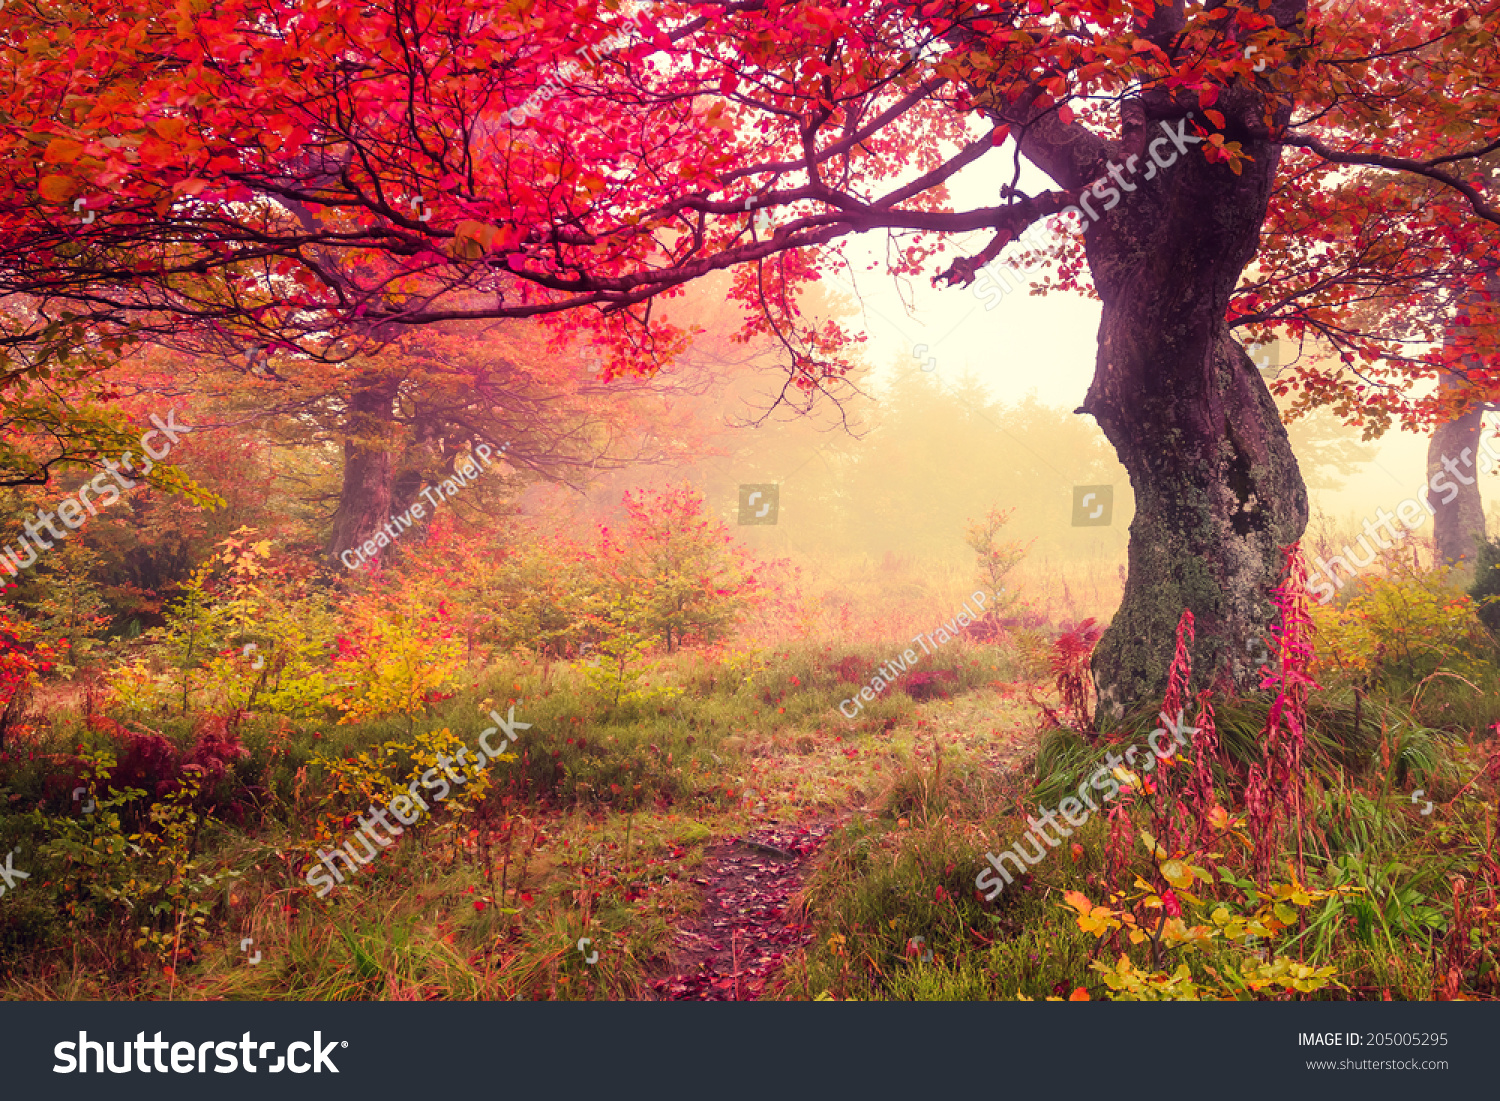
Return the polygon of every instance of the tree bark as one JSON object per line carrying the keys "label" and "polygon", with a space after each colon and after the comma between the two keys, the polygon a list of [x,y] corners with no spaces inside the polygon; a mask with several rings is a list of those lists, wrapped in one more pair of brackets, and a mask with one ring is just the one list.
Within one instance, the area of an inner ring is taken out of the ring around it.
{"label": "tree bark", "polygon": [[[372,372],[357,379],[346,409],[343,478],[327,554],[337,567],[350,567],[343,559],[345,553],[356,552],[356,561],[369,560],[359,548],[379,532],[396,511],[404,511],[411,501],[402,499],[397,493],[415,495],[420,485],[409,485],[409,479],[399,483],[391,443],[400,378]],[[292,176],[310,188],[316,182],[326,185],[343,171],[349,162],[320,151],[300,160]],[[280,194],[277,198],[310,235],[318,232],[318,220],[304,203]],[[325,273],[347,293],[354,290],[338,257],[319,249]],[[369,326],[368,335],[377,343],[387,343],[395,336],[395,327],[388,322]],[[392,547],[389,543],[376,551],[375,558],[385,558]]]}
{"label": "tree bark", "polygon": [[1232,134],[1253,158],[1237,176],[1224,164],[1209,164],[1196,145],[1147,180],[1147,149],[1164,134],[1163,123],[1176,133],[1186,112],[1161,101],[1127,104],[1120,151],[1139,160],[1133,177],[1125,160],[1123,178],[1136,184],[1113,214],[1105,213],[1086,230],[1087,257],[1104,307],[1096,374],[1081,411],[1095,417],[1128,471],[1137,503],[1129,541],[1129,573],[1120,608],[1094,653],[1093,672],[1101,706],[1119,715],[1124,707],[1162,693],[1174,647],[1174,630],[1185,607],[1195,615],[1194,687],[1224,679],[1240,691],[1254,685],[1257,648],[1275,612],[1269,598],[1283,566],[1279,548],[1300,539],[1308,518],[1307,493],[1276,406],[1252,360],[1231,336],[1226,318],[1230,294],[1257,247],[1280,149],[1243,133]]}
{"label": "tree bark", "polygon": [[378,378],[364,381],[349,398],[344,448],[343,481],[328,552],[335,563],[345,567],[340,557],[347,551],[355,551],[391,518],[393,501],[394,463],[390,443],[394,403],[398,387],[396,378]]}
{"label": "tree bark", "polygon": [[[1438,560],[1450,565],[1474,563],[1478,542],[1486,538],[1486,525],[1479,477],[1479,450],[1484,408],[1476,406],[1459,417],[1436,427],[1429,447],[1427,469],[1430,486],[1441,472],[1445,481],[1427,494],[1434,513],[1434,544]],[[1482,316],[1473,329],[1456,328],[1453,323],[1445,330],[1445,342],[1451,350],[1460,336],[1472,346],[1470,352],[1463,354],[1461,372],[1485,372],[1484,357],[1471,350],[1477,338],[1482,344],[1482,330],[1489,326],[1489,318]],[[1492,266],[1486,274],[1484,293],[1468,293],[1460,303],[1459,314],[1471,319],[1484,313],[1500,295],[1500,275]],[[1440,390],[1451,390],[1462,384],[1461,373],[1442,372],[1439,377]],[[1458,492],[1451,495],[1445,487],[1451,484]]]}
{"label": "tree bark", "polygon": [[[1434,511],[1433,535],[1436,554],[1439,560],[1449,565],[1472,563],[1477,555],[1477,543],[1485,537],[1485,519],[1478,477],[1478,459],[1483,410],[1476,408],[1455,419],[1441,424],[1435,428],[1428,450],[1427,471],[1430,484],[1440,472],[1447,483],[1458,491],[1452,495],[1440,489],[1429,491],[1428,499]],[[1440,377],[1440,388],[1451,389],[1459,383],[1456,377],[1445,372]]]}

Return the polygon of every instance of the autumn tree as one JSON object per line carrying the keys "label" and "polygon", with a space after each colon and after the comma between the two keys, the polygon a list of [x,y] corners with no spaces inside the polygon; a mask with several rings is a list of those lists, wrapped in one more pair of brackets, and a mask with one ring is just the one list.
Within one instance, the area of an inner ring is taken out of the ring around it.
{"label": "autumn tree", "polygon": [[[682,346],[651,301],[713,271],[732,269],[748,332],[778,340],[796,386],[815,393],[841,374],[846,333],[800,314],[796,290],[844,259],[841,238],[884,232],[889,272],[966,283],[1035,221],[1064,213],[1074,230],[1057,250],[1057,286],[1097,294],[1104,306],[1097,371],[1081,410],[1098,421],[1130,475],[1137,504],[1125,598],[1093,661],[1103,701],[1121,706],[1161,688],[1180,611],[1193,609],[1200,643],[1195,678],[1257,683],[1242,640],[1263,633],[1284,545],[1298,540],[1307,519],[1307,494],[1268,388],[1233,334],[1316,333],[1337,350],[1338,369],[1297,371],[1276,386],[1368,426],[1427,422],[1465,395],[1413,397],[1411,382],[1463,364],[1464,348],[1446,344],[1417,359],[1356,323],[1354,303],[1406,301],[1432,285],[1479,288],[1500,218],[1474,162],[1500,141],[1494,4],[1216,0],[849,1],[449,4],[418,1],[124,0],[111,6],[12,0],[0,38],[7,123],[0,137],[0,293],[27,296],[31,312],[2,322],[15,378],[87,346],[165,338],[257,346],[340,365],[412,327],[468,319],[534,317],[603,342],[609,373],[650,372]],[[959,209],[948,186],[981,162],[998,174],[994,203]],[[1018,156],[1050,177],[1054,189],[1030,195],[1019,188]],[[1496,383],[1487,360],[1456,373],[1469,396]],[[987,237],[975,255],[951,256],[975,232]]]}
{"label": "autumn tree", "polygon": [[721,637],[762,588],[753,562],[722,521],[705,512],[703,497],[689,486],[678,486],[655,492],[626,493],[623,503],[628,521],[620,532],[602,529],[594,559],[610,583],[602,597],[609,610],[600,621],[618,620],[650,639],[664,644],[668,652],[690,641],[714,641]]}
{"label": "autumn tree", "polygon": [[[1426,473],[1437,489],[1427,499],[1433,511],[1433,540],[1438,559],[1451,564],[1472,561],[1486,534],[1478,457],[1483,413],[1495,407],[1492,377],[1500,320],[1495,311],[1500,288],[1499,259],[1487,251],[1457,261],[1463,268],[1437,271],[1431,280],[1410,286],[1411,294],[1398,300],[1381,295],[1350,310],[1361,326],[1383,332],[1393,345],[1406,349],[1442,344],[1442,361],[1434,370],[1436,386],[1417,406],[1432,429]],[[1441,184],[1419,178],[1401,183],[1420,226],[1447,236]],[[1494,188],[1500,156],[1488,151],[1473,158],[1474,181],[1488,192]],[[1357,186],[1380,186],[1381,182],[1372,172],[1364,171]],[[1403,350],[1398,356],[1409,359],[1412,353]],[[1414,50],[1418,58],[1431,50]]]}
{"label": "autumn tree", "polygon": [[[714,385],[713,371],[678,371],[609,383],[600,378],[600,358],[576,347],[560,347],[533,321],[436,325],[407,331],[388,344],[335,369],[297,356],[267,355],[217,364],[198,381],[230,409],[258,417],[283,447],[338,449],[341,464],[331,488],[310,487],[333,562],[423,499],[422,489],[452,477],[480,449],[516,476],[508,481],[546,480],[578,490],[607,472],[664,463],[688,453],[694,437],[676,403]],[[480,501],[494,503],[506,478],[485,478],[485,489],[468,492],[454,505],[470,513]],[[433,517],[429,511],[415,526],[423,530]]]}
{"label": "autumn tree", "polygon": [[[1492,360],[1500,323],[1495,311],[1500,292],[1500,275],[1493,260],[1488,263],[1483,286],[1461,290],[1456,303],[1438,305],[1446,321],[1442,327],[1443,339],[1450,353],[1457,353],[1451,365],[1439,371],[1437,397],[1448,402],[1437,412],[1425,471],[1431,480],[1441,472],[1452,490],[1434,494],[1428,499],[1434,510],[1433,538],[1437,560],[1450,564],[1475,563],[1479,547],[1487,537],[1480,476],[1481,438],[1484,411],[1494,408],[1490,387],[1484,384],[1487,355]],[[1448,464],[1459,464],[1456,473]]]}

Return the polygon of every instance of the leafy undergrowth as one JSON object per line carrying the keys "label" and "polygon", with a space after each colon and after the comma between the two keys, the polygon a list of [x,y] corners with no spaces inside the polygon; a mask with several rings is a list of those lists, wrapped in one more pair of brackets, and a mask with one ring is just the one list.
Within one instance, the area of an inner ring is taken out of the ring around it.
{"label": "leafy undergrowth", "polygon": [[[956,694],[923,704],[891,691],[853,724],[837,711],[856,674],[878,651],[816,645],[781,651],[688,651],[663,662],[664,678],[687,691],[663,699],[615,701],[590,682],[588,662],[507,661],[478,674],[409,733],[405,720],[323,723],[250,713],[169,720],[154,728],[86,699],[77,711],[54,711],[52,729],[8,757],[0,840],[31,876],[0,903],[0,995],[16,998],[583,999],[643,997],[649,981],[673,973],[676,930],[701,908],[704,853],[721,839],[775,822],[811,822],[868,805],[913,755],[930,752],[928,709],[973,713],[1010,669],[1006,651],[964,643],[936,663]],[[318,860],[447,753],[475,742],[491,711],[531,725],[483,777],[459,788],[364,867],[319,897],[307,880]]]}
{"label": "leafy undergrowth", "polygon": [[[1423,649],[1420,636],[1399,648],[1401,668],[1379,664],[1383,623],[1369,608],[1406,607],[1390,599],[1351,602],[1355,643],[1373,643],[1351,679],[1322,663],[1326,687],[1306,677],[1312,652],[1309,620],[1291,580],[1281,594],[1281,625],[1262,694],[1229,700],[1187,695],[1193,622],[1185,615],[1166,701],[1125,717],[1095,739],[1064,728],[1042,733],[1032,758],[990,779],[942,766],[936,756],[908,768],[875,815],[851,823],[834,838],[804,900],[819,926],[815,944],[787,975],[785,997],[820,999],[1077,999],[1500,998],[1500,866],[1496,862],[1496,808],[1500,779],[1500,706],[1473,681],[1492,685],[1495,671],[1475,648],[1471,610],[1444,608],[1440,630],[1457,625],[1458,643]],[[1464,673],[1444,678],[1443,655],[1464,654]],[[1372,590],[1413,584],[1398,578],[1371,584]],[[1185,744],[1169,736],[1180,711]],[[1166,754],[1152,754],[1149,739],[1156,730]]]}
{"label": "leafy undergrowth", "polygon": [[[30,740],[9,746],[0,798],[0,846],[28,876],[0,897],[0,996],[9,998],[612,999],[672,996],[853,999],[1500,997],[1500,869],[1495,862],[1500,678],[1466,608],[1376,595],[1318,615],[1329,642],[1312,662],[1305,615],[1289,603],[1264,691],[1237,700],[1187,693],[1189,622],[1167,699],[1084,736],[1079,646],[1060,654],[1031,637],[984,645],[960,638],[923,663],[922,700],[896,686],[847,719],[838,706],[862,687],[890,647],[806,643],[771,651],[723,645],[678,651],[654,663],[651,684],[623,694],[602,688],[588,660],[506,659],[474,671],[418,719],[338,721],[239,711],[154,719],[76,692]],[[351,836],[364,817],[510,710],[526,726],[504,757],[321,898],[306,879],[321,853]],[[1060,826],[1088,792],[1098,812],[1004,860],[1036,820]],[[782,856],[731,845],[730,840],[818,837],[821,848]],[[1190,737],[1160,758],[1145,748],[1160,719],[1178,715]],[[1432,650],[1382,645],[1388,632],[1448,632]],[[1413,625],[1396,615],[1402,607],[1438,609]]]}

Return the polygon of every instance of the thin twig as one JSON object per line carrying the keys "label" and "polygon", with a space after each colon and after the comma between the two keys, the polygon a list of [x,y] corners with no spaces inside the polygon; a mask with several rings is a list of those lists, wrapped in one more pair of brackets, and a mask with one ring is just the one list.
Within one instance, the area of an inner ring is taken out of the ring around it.
{"label": "thin twig", "polygon": [[735,929],[732,935],[733,988],[733,1000],[740,1000],[738,951],[738,942],[739,930]]}

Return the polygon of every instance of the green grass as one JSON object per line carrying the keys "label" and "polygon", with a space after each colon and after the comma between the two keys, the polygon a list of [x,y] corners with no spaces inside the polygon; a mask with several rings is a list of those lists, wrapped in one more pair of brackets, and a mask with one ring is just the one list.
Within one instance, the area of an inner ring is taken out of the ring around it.
{"label": "green grass", "polygon": [[[1033,812],[1056,804],[1124,744],[1146,744],[1148,714],[1127,717],[1119,744],[1055,728],[1040,736],[1035,755],[1012,776],[971,787],[910,768],[897,775],[886,812],[841,831],[806,896],[818,920],[817,940],[788,978],[784,997],[872,1000],[1066,997],[1081,986],[1093,997],[1110,995],[1088,964],[1127,955],[1148,971],[1153,965],[1149,947],[1083,933],[1063,894],[1078,890],[1095,905],[1108,903],[1104,872],[1108,827],[1099,815],[988,904],[978,900],[972,884],[986,853],[1010,846],[1026,827],[1016,803]],[[1445,807],[1485,764],[1485,753],[1446,731],[1422,726],[1398,700],[1337,701],[1318,697],[1309,709],[1304,848],[1308,887],[1343,892],[1314,905],[1276,939],[1274,953],[1311,966],[1332,966],[1348,992],[1332,987],[1310,997],[1431,999],[1457,935],[1467,964],[1458,980],[1470,997],[1500,997],[1500,965],[1491,944],[1500,928],[1500,913],[1485,917],[1484,890],[1471,898],[1470,929],[1454,931],[1454,883],[1493,883],[1494,786],[1469,790]],[[1236,806],[1249,766],[1258,762],[1269,701],[1251,698],[1216,708],[1224,762],[1215,766],[1223,805]],[[1269,960],[1270,945],[1235,946],[1216,938],[1203,946],[1165,950],[1163,971],[1183,964],[1204,989],[1249,996],[1233,975]],[[1226,877],[1199,892],[1236,912],[1250,912],[1255,904],[1243,893],[1245,852],[1222,842],[1188,854],[1189,862],[1226,869]],[[1129,864],[1115,882],[1128,889],[1137,876],[1152,880],[1154,866],[1136,835],[1149,821],[1138,809],[1126,834]],[[1285,833],[1274,881],[1287,882],[1297,861],[1298,837]],[[909,819],[906,830],[889,821],[896,814]],[[918,954],[908,949],[915,936],[924,938]]]}
{"label": "green grass", "polygon": [[[768,818],[840,820],[803,893],[814,943],[787,963],[776,997],[874,999],[1002,999],[1108,995],[1091,961],[1151,963],[1149,949],[1082,932],[1064,892],[1105,904],[1109,822],[1100,814],[989,903],[973,887],[986,855],[1016,843],[1028,814],[1057,805],[1122,745],[1143,744],[1158,722],[1155,709],[1141,707],[1117,723],[1118,743],[1059,729],[1036,735],[1033,708],[992,691],[1023,668],[1015,649],[952,644],[918,667],[951,671],[950,698],[919,702],[894,687],[850,721],[837,711],[891,647],[802,643],[779,649],[673,654],[651,680],[682,695],[613,704],[590,687],[578,663],[502,661],[420,716],[344,725],[247,716],[239,730],[251,755],[234,766],[232,813],[191,830],[171,853],[236,877],[202,889],[171,860],[118,857],[132,887],[91,917],[67,912],[50,893],[77,868],[45,866],[0,906],[0,998],[607,999],[634,997],[669,964],[673,930],[701,901],[693,880],[715,840]],[[1497,705],[1453,678],[1437,677],[1399,696],[1335,687],[1312,697],[1301,847],[1309,886],[1347,890],[1309,908],[1275,942],[1276,953],[1333,967],[1353,997],[1429,998],[1455,965],[1467,997],[1500,997],[1500,920],[1484,914],[1494,881],[1495,783],[1478,776],[1494,746],[1478,742]],[[444,726],[472,745],[489,711],[511,708],[527,728],[482,811],[438,810],[352,881],[319,901],[302,884],[299,861],[348,827],[316,833],[328,814],[363,812],[359,800],[334,796],[317,758],[345,757]],[[58,770],[75,748],[109,742],[65,711],[32,755],[12,755],[0,801],[0,845],[32,841],[38,821],[78,817]],[[1249,768],[1261,759],[1267,698],[1217,702],[1222,759],[1214,764],[1221,804],[1239,808]],[[206,915],[200,929],[189,925],[176,963],[132,942],[137,925],[174,930],[184,890]],[[1218,942],[1166,952],[1206,985],[1254,954]],[[1138,831],[1150,824],[1138,809],[1126,835],[1128,866],[1117,887],[1154,874]],[[1228,842],[1191,858],[1244,882],[1246,854]],[[1228,878],[1202,892],[1232,909],[1251,905]],[[179,745],[191,743],[193,721],[167,718],[159,729]],[[1287,832],[1272,880],[1284,882],[1299,839]],[[249,936],[263,959],[253,966],[239,944]],[[600,957],[590,965],[577,943],[585,936]],[[1455,919],[1454,887],[1461,879],[1467,893]]]}

